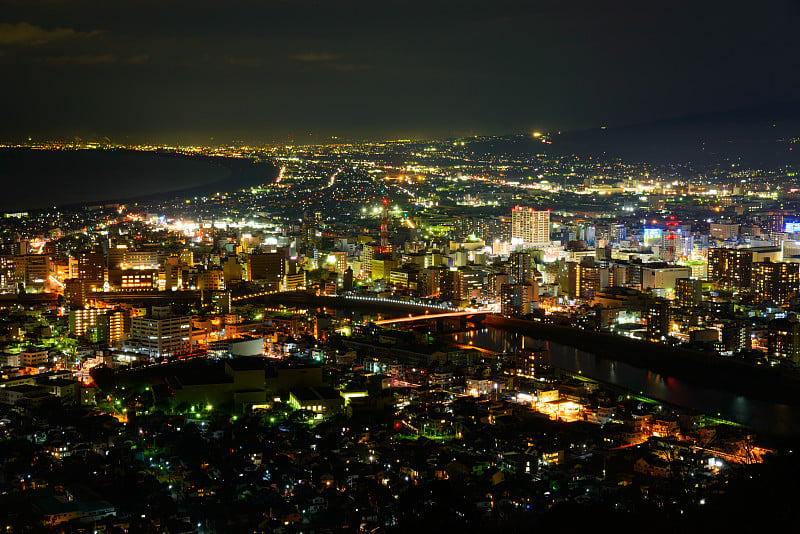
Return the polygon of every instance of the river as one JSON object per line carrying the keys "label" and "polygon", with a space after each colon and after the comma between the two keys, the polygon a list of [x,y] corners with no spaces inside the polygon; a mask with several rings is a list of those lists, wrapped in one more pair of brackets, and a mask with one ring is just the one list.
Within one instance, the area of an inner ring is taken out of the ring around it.
{"label": "river", "polygon": [[578,373],[596,380],[616,385],[648,397],[757,428],[778,435],[800,435],[800,396],[797,405],[778,404],[716,389],[712,389],[640,368],[622,362],[611,360],[568,346],[494,328],[485,328],[448,335],[444,338],[497,352],[511,352],[520,348],[549,348],[551,366]]}

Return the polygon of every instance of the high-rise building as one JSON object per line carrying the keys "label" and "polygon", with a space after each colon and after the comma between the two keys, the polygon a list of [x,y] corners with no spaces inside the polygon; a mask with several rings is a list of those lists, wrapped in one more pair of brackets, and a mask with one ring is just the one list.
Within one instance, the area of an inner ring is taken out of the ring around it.
{"label": "high-rise building", "polygon": [[51,260],[49,256],[40,254],[29,254],[22,256],[18,256],[16,266],[19,273],[20,269],[24,274],[23,278],[26,291],[32,292],[45,291],[50,288]]}
{"label": "high-rise building", "polygon": [[130,317],[124,310],[111,310],[99,316],[96,327],[97,342],[103,342],[111,344],[115,344],[120,342],[126,338],[130,329]]}
{"label": "high-rise building", "polygon": [[675,280],[675,301],[678,306],[689,308],[698,305],[702,299],[702,281],[689,278],[679,278]]}
{"label": "high-rise building", "polygon": [[745,249],[714,248],[708,251],[708,279],[721,289],[749,290],[751,286],[752,266],[752,251]]}
{"label": "high-rise building", "polygon": [[538,350],[524,349],[519,349],[515,354],[515,375],[522,378],[535,379],[535,370],[537,364],[547,364],[549,360],[549,352],[545,349]]}
{"label": "high-rise building", "polygon": [[114,343],[124,340],[129,329],[129,316],[122,310],[115,310],[89,308],[70,310],[68,318],[70,334],[79,337],[87,337],[94,342],[103,342]]}
{"label": "high-rise building", "polygon": [[214,312],[220,314],[226,314],[230,313],[231,309],[231,291],[212,291],[211,301],[214,308]]}
{"label": "high-rise building", "polygon": [[167,309],[154,307],[149,317],[136,317],[131,319],[131,340],[137,348],[153,357],[161,357],[180,354],[188,352],[191,346],[191,317],[172,316]]}
{"label": "high-rise building", "polygon": [[764,262],[752,263],[752,275],[753,291],[756,302],[771,302],[781,305],[788,305],[791,297],[797,294],[800,284],[800,264],[795,263],[773,262],[766,258]]}
{"label": "high-rise building", "polygon": [[353,287],[353,271],[351,267],[347,267],[343,274],[342,281],[344,291],[351,291]]}
{"label": "high-rise building", "polygon": [[194,255],[193,250],[185,249],[180,252],[180,263],[183,265],[190,266],[190,267],[194,265]]}
{"label": "high-rise building", "polygon": [[508,317],[517,317],[526,315],[531,313],[533,303],[538,300],[538,294],[535,284],[501,284],[501,315]]}
{"label": "high-rise building", "polygon": [[99,316],[103,314],[105,310],[94,308],[87,309],[75,309],[70,311],[68,317],[69,330],[70,334],[79,337],[84,336],[89,328],[96,327]]}
{"label": "high-rise building", "polygon": [[599,292],[610,286],[609,268],[601,266],[595,262],[593,258],[583,258],[582,263],[572,262],[567,262],[568,272],[568,291],[571,298],[576,298],[591,299]]}
{"label": "high-rise building", "polygon": [[83,252],[77,254],[70,263],[74,266],[75,273],[71,273],[71,277],[86,280],[90,282],[90,286],[97,287],[102,287],[105,277],[105,259],[102,252]]}
{"label": "high-rise building", "polygon": [[72,308],[82,308],[85,306],[89,292],[89,283],[88,281],[76,278],[71,278],[64,281],[64,296],[67,307]]}
{"label": "high-rise building", "polygon": [[533,277],[532,259],[530,253],[520,252],[516,252],[511,254],[509,258],[510,266],[509,273],[510,283],[522,283],[529,282]]}
{"label": "high-rise building", "polygon": [[288,274],[285,276],[284,287],[286,290],[291,291],[295,290],[301,287],[306,287],[307,283],[307,271],[302,269],[297,272],[293,274]]}
{"label": "high-rise building", "polygon": [[124,253],[124,260],[120,267],[123,269],[157,269],[159,265],[158,251],[135,251],[128,249]]}
{"label": "high-rise building", "polygon": [[327,254],[326,262],[335,272],[340,273],[344,273],[347,268],[347,253],[344,251],[334,251]]}
{"label": "high-rise building", "polygon": [[774,213],[767,216],[766,229],[769,233],[776,233],[784,231],[784,216],[779,213]]}
{"label": "high-rise building", "polygon": [[609,283],[608,269],[597,265],[579,265],[579,292],[580,298],[587,299],[592,299],[600,291],[608,287]]}
{"label": "high-rise building", "polygon": [[322,213],[318,211],[312,211],[308,210],[303,213],[302,238],[305,245],[310,248],[318,248],[322,238],[322,230],[323,224],[322,217]]}
{"label": "high-rise building", "polygon": [[648,341],[657,342],[665,340],[669,333],[669,302],[663,299],[658,299],[649,305],[646,311],[646,333]]}
{"label": "high-rise building", "polygon": [[173,291],[181,289],[183,285],[183,270],[179,262],[179,258],[171,257],[165,262],[163,271],[159,273],[159,289]]}
{"label": "high-rise building", "polygon": [[440,294],[441,298],[449,300],[461,300],[465,297],[463,271],[459,270],[444,270],[441,275],[440,280]]}
{"label": "high-rise building", "polygon": [[277,252],[272,253],[250,254],[248,256],[247,272],[249,280],[263,283],[265,288],[269,290],[278,290],[283,280],[286,273],[285,263],[285,256]]}
{"label": "high-rise building", "polygon": [[660,211],[664,210],[666,206],[666,196],[658,194],[653,194],[648,196],[648,207],[650,212]]}
{"label": "high-rise building", "polygon": [[795,363],[800,362],[800,324],[795,317],[775,319],[768,323],[768,355],[774,357],[790,360]]}
{"label": "high-rise building", "polygon": [[712,237],[723,240],[724,240],[739,236],[739,224],[712,223],[710,226],[710,233]]}
{"label": "high-rise building", "polygon": [[550,214],[549,210],[536,210],[529,208],[519,206],[515,206],[512,210],[512,242],[520,244],[524,247],[535,246],[542,246],[548,244],[550,240]]}
{"label": "high-rise building", "polygon": [[387,258],[385,259],[373,258],[371,261],[371,278],[375,280],[389,280],[391,271],[397,268],[398,264],[397,260]]}
{"label": "high-rise building", "polygon": [[609,265],[609,285],[613,287],[626,287],[628,282],[627,276],[628,272],[627,264],[614,262]]}
{"label": "high-rise building", "polygon": [[745,321],[735,320],[723,324],[721,328],[721,341],[726,350],[734,352],[744,350],[748,350],[752,348],[751,327]]}
{"label": "high-rise building", "polygon": [[610,227],[609,237],[612,243],[620,243],[626,240],[627,234],[627,229],[624,225],[620,224],[615,224]]}
{"label": "high-rise building", "polygon": [[674,266],[661,264],[652,266],[643,265],[641,269],[641,284],[642,290],[650,290],[659,289],[671,291],[675,289],[677,279],[682,278],[687,278],[691,276],[691,268],[687,266]]}
{"label": "high-rise building", "polygon": [[122,271],[120,287],[122,291],[151,291],[157,288],[158,284],[158,271],[153,269],[130,269]]}
{"label": "high-rise building", "polygon": [[441,291],[441,280],[445,270],[440,267],[428,267],[421,269],[418,275],[418,283],[417,285],[419,296],[424,298],[429,297],[436,297],[440,295]]}
{"label": "high-rise building", "polygon": [[374,278],[372,271],[372,263],[373,259],[380,259],[384,257],[382,253],[380,245],[373,243],[368,243],[363,246],[361,257],[363,267],[364,275]]}
{"label": "high-rise building", "polygon": [[117,246],[109,248],[107,252],[107,268],[110,270],[116,270],[121,269],[124,263],[125,259],[125,255],[127,251],[127,247],[117,245]]}
{"label": "high-rise building", "polygon": [[197,289],[204,291],[221,291],[225,289],[225,283],[223,273],[221,270],[205,270],[197,273]]}
{"label": "high-rise building", "polygon": [[16,257],[12,255],[4,255],[0,255],[0,293],[4,293],[15,292],[17,283],[20,281],[17,274],[17,264]]}
{"label": "high-rise building", "polygon": [[222,266],[224,279],[226,286],[242,280],[244,275],[242,265],[239,261],[237,256],[232,255],[225,258]]}

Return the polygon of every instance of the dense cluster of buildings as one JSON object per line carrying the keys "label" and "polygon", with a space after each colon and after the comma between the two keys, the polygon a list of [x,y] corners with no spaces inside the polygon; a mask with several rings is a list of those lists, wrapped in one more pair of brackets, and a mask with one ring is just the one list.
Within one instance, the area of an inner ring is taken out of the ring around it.
{"label": "dense cluster of buildings", "polygon": [[[577,157],[481,153],[477,140],[238,150],[218,155],[275,163],[274,178],[250,188],[204,196],[5,215],[0,246],[0,415],[1,428],[9,440],[27,440],[49,471],[12,463],[1,482],[24,497],[30,514],[12,521],[136,529],[213,530],[236,519],[223,508],[234,492],[260,513],[240,517],[243,529],[272,531],[288,525],[324,528],[344,520],[354,531],[403,526],[442,511],[435,504],[411,499],[453,483],[470,489],[450,510],[453,520],[491,526],[538,517],[559,502],[617,502],[621,510],[643,501],[681,514],[762,459],[764,453],[750,433],[691,412],[673,409],[549,369],[546,350],[502,355],[448,342],[435,333],[468,327],[464,316],[479,313],[602,332],[703,351],[791,372],[800,361],[800,234],[795,173],[788,169],[667,168]],[[187,508],[134,504],[103,493],[113,471],[135,480],[136,488]],[[380,325],[379,313],[401,315],[462,311],[455,319],[404,328]],[[79,425],[60,425],[52,417],[42,429],[24,423],[43,414],[74,414],[82,410],[105,430],[96,435]],[[81,484],[58,481],[66,458],[94,459],[102,466]],[[354,313],[330,308],[318,297],[352,298]],[[305,304],[279,306],[266,299],[277,293],[304,296]],[[189,427],[199,451],[188,451],[181,435]],[[205,508],[215,517],[193,527]],[[554,481],[568,481],[568,490],[552,491]],[[390,303],[395,309],[369,309],[374,302]]]}

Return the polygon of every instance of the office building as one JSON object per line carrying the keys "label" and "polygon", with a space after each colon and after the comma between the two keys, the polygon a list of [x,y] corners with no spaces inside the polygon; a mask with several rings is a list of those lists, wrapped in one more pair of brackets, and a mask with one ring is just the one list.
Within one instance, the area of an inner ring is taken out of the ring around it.
{"label": "office building", "polygon": [[122,271],[121,276],[120,289],[123,291],[151,291],[158,288],[158,271],[154,269],[130,269]]}
{"label": "office building", "polygon": [[654,290],[664,290],[664,292],[675,290],[676,280],[680,278],[689,278],[691,275],[691,268],[682,266],[671,266],[662,264],[658,266],[653,266],[643,265],[641,268],[641,288],[643,291]]}
{"label": "office building", "polygon": [[711,236],[717,239],[724,240],[730,239],[738,236],[740,228],[738,224],[711,223],[710,228],[710,232]]}
{"label": "office building", "polygon": [[247,257],[247,272],[248,280],[260,283],[268,290],[278,290],[283,280],[286,273],[286,265],[285,256],[281,253],[275,252],[273,253],[249,254]]}
{"label": "office building", "polygon": [[130,339],[135,348],[153,357],[162,357],[189,352],[191,345],[191,317],[180,317],[171,315],[168,308],[153,307],[151,316],[131,318],[131,332]]}

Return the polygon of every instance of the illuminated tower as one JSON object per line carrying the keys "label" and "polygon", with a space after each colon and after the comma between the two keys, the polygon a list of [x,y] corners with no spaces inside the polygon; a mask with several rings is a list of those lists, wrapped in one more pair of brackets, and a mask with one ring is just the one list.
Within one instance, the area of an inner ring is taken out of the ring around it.
{"label": "illuminated tower", "polygon": [[385,254],[389,252],[388,231],[388,199],[383,197],[382,204],[381,220],[380,233],[380,242],[381,252]]}
{"label": "illuminated tower", "polygon": [[674,222],[667,222],[667,232],[664,241],[664,250],[662,253],[662,259],[668,262],[674,262],[676,257],[676,242],[678,238],[676,228],[678,223]]}

